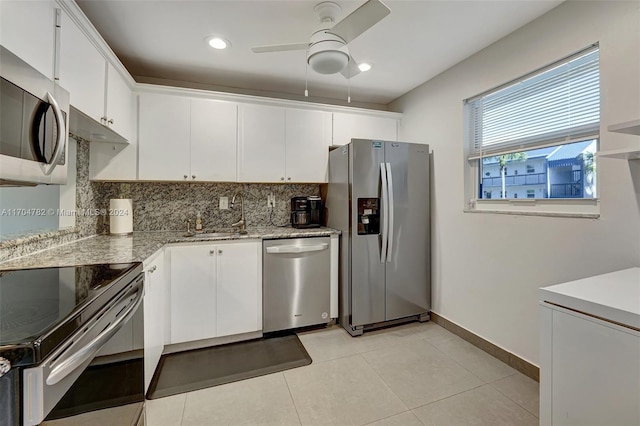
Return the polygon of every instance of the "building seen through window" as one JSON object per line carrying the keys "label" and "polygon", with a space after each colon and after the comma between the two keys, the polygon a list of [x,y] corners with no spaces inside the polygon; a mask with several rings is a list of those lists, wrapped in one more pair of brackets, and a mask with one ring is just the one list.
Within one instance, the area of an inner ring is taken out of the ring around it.
{"label": "building seen through window", "polygon": [[585,141],[483,158],[479,167],[481,178],[479,197],[484,199],[499,198],[596,198],[596,179],[594,154],[597,149],[597,139]]}

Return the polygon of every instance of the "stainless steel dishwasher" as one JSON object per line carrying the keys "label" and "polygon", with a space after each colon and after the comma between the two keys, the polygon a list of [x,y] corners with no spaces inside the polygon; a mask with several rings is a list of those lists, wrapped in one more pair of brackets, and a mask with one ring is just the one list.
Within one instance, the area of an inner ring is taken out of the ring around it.
{"label": "stainless steel dishwasher", "polygon": [[314,237],[307,238],[267,240],[263,241],[263,332],[270,332],[330,322],[330,237]]}

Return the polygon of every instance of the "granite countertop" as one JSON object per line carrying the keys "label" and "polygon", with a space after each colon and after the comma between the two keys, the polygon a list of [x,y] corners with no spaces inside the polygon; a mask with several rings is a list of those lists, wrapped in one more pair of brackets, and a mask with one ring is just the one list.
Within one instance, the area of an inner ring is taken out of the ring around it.
{"label": "granite countertop", "polygon": [[640,331],[640,266],[627,269],[542,288],[538,289],[540,300],[581,312],[636,329]]}
{"label": "granite countertop", "polygon": [[[247,228],[248,234],[232,234],[220,236],[209,236],[198,234],[187,238],[183,231],[136,232],[127,236],[104,235],[97,235],[82,239],[0,263],[0,270],[70,266],[89,264],[142,262],[166,244],[173,243],[205,242],[229,240],[294,238],[327,236],[341,234],[338,230],[323,227],[319,228],[299,229],[288,227],[271,227],[267,228]],[[226,230],[215,230],[220,233]]]}

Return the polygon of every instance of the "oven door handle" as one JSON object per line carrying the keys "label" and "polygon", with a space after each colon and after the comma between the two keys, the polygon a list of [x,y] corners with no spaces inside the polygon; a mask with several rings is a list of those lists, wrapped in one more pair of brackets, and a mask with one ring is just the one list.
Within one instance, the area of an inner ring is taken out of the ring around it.
{"label": "oven door handle", "polygon": [[[62,361],[52,369],[46,380],[46,385],[54,385],[59,382],[90,358],[93,358],[96,354],[109,339],[114,336],[132,316],[143,301],[143,285],[144,281],[140,280],[135,287],[137,294],[135,301],[129,305],[125,313],[108,326],[97,336],[85,346]],[[131,292],[127,292],[120,300],[130,297]]]}

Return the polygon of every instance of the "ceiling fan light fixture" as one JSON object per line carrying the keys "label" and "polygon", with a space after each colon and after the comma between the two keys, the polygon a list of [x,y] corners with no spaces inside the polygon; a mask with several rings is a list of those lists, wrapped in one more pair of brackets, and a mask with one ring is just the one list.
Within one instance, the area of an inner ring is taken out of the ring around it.
{"label": "ceiling fan light fixture", "polygon": [[225,49],[231,46],[231,43],[227,40],[221,37],[217,36],[210,36],[205,39],[208,45],[213,48],[219,50]]}
{"label": "ceiling fan light fixture", "polygon": [[347,65],[349,61],[349,55],[343,51],[335,50],[325,50],[313,54],[309,56],[308,61],[309,64],[313,70],[321,74],[334,74],[343,70]]}
{"label": "ceiling fan light fixture", "polygon": [[371,70],[372,68],[372,64],[368,63],[360,63],[358,66],[361,72],[365,72]]}

